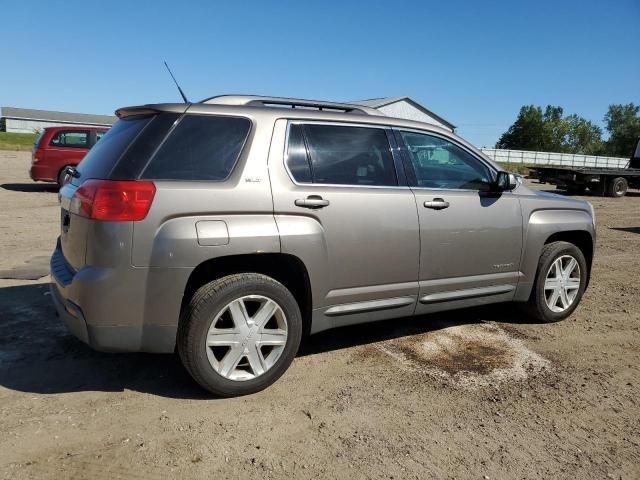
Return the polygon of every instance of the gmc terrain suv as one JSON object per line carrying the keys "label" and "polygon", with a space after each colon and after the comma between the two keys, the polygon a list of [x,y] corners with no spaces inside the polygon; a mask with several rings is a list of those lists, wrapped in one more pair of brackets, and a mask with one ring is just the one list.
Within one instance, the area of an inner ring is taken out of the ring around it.
{"label": "gmc terrain suv", "polygon": [[68,169],[67,182],[60,192],[61,234],[51,260],[53,299],[70,332],[99,351],[178,352],[187,370],[200,385],[217,395],[232,396],[256,392],[275,382],[291,364],[303,335],[342,326],[499,302],[522,302],[533,317],[543,322],[561,321],[575,310],[589,281],[595,234],[593,210],[590,203],[530,190],[457,135],[433,125],[387,117],[375,110],[354,105],[268,97],[218,96],[193,104],[158,104],[118,109],[118,121],[76,168]]}

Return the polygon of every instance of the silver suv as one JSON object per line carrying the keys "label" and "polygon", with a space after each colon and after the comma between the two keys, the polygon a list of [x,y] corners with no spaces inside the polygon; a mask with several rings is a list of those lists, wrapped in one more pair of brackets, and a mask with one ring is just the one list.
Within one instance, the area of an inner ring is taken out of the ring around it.
{"label": "silver suv", "polygon": [[292,362],[303,336],[336,327],[499,302],[521,302],[534,318],[547,323],[568,317],[577,306],[589,280],[595,240],[594,215],[590,203],[527,189],[516,177],[501,170],[473,146],[449,131],[427,124],[387,117],[375,110],[354,105],[267,97],[219,96],[194,104],[158,104],[119,109],[117,122],[68,177],[60,192],[61,234],[51,260],[53,301],[71,333],[97,350],[110,351],[177,352],[195,381],[214,394],[230,397],[259,391],[277,380]]}

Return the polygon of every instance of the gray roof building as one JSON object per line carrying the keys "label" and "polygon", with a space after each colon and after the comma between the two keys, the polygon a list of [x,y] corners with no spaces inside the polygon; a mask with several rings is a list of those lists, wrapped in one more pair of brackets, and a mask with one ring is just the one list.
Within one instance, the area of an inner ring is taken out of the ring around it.
{"label": "gray roof building", "polygon": [[389,97],[352,101],[348,103],[374,108],[389,116],[393,117],[419,121],[437,125],[452,131],[457,127],[448,121],[407,96],[400,96],[398,97]]}
{"label": "gray roof building", "polygon": [[51,111],[10,107],[0,107],[0,130],[11,132],[31,133],[40,131],[44,128],[51,126],[77,125],[84,126],[110,126],[116,121],[117,117],[109,115],[100,115]]}

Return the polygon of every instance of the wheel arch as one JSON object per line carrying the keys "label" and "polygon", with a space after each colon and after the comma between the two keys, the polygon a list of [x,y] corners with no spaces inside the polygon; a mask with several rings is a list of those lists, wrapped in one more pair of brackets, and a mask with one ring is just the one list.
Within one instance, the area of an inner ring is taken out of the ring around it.
{"label": "wheel arch", "polygon": [[186,283],[183,295],[181,310],[199,287],[205,284],[228,275],[240,273],[260,273],[268,276],[283,284],[292,293],[298,304],[302,315],[304,329],[303,334],[309,334],[311,327],[312,295],[310,278],[304,262],[294,255],[279,253],[260,253],[258,254],[248,254],[232,255],[212,258],[202,262],[193,269]]}
{"label": "wheel arch", "polygon": [[514,299],[518,301],[527,301],[534,283],[541,252],[545,245],[555,241],[566,241],[576,245],[583,253],[588,266],[587,279],[587,286],[589,282],[594,253],[595,239],[595,229],[591,215],[587,211],[575,210],[555,209],[557,210],[538,210],[531,213],[528,224],[526,225],[521,262],[521,277]]}
{"label": "wheel arch", "polygon": [[546,245],[558,241],[563,241],[574,244],[580,249],[584,256],[587,263],[588,270],[587,275],[587,287],[589,283],[593,258],[594,248],[593,238],[589,232],[585,230],[570,230],[568,231],[563,231],[554,233],[549,236],[543,244]]}

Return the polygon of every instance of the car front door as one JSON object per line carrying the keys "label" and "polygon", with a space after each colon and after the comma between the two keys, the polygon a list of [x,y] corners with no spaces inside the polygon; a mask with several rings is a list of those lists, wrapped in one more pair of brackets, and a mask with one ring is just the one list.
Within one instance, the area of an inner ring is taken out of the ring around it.
{"label": "car front door", "polygon": [[417,299],[419,244],[418,220],[414,194],[406,185],[400,185],[398,179],[399,156],[394,160],[389,141],[394,141],[391,129],[367,125],[291,121],[287,124],[284,158],[281,151],[270,157],[269,166],[274,198],[274,211],[281,238],[282,252],[298,256],[307,266],[313,290],[314,332],[334,326],[411,315]]}
{"label": "car front door", "polygon": [[510,192],[493,193],[491,187],[496,172],[469,149],[452,138],[442,135],[417,131],[396,130],[396,137],[401,145],[408,179],[416,197],[420,227],[421,247],[419,281],[419,299],[416,313],[426,313],[445,309],[512,300],[520,275],[519,269],[522,244],[522,215],[518,198]]}

